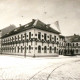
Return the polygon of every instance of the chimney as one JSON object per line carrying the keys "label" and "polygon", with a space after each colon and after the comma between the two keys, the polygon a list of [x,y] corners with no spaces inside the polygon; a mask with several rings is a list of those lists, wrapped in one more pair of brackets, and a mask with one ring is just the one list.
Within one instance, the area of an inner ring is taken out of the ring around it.
{"label": "chimney", "polygon": [[61,33],[60,26],[59,25],[59,21],[55,21],[54,24],[56,26],[60,33]]}
{"label": "chimney", "polygon": [[18,25],[21,27],[21,24]]}

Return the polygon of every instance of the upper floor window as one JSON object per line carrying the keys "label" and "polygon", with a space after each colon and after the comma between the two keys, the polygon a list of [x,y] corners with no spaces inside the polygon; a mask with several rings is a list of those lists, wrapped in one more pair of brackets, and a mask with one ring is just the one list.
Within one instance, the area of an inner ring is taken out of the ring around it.
{"label": "upper floor window", "polygon": [[18,40],[19,42],[19,38],[20,38],[18,34]]}
{"label": "upper floor window", "polygon": [[24,35],[26,41],[26,32]]}
{"label": "upper floor window", "polygon": [[46,40],[47,34],[44,33],[44,40]]}
{"label": "upper floor window", "polygon": [[29,32],[29,39],[31,39],[31,32]]}
{"label": "upper floor window", "polygon": [[54,36],[54,42],[56,42],[56,36]]}
{"label": "upper floor window", "polygon": [[52,41],[52,35],[50,35],[50,41]]}
{"label": "upper floor window", "polygon": [[38,39],[41,40],[41,32],[38,32]]}
{"label": "upper floor window", "polygon": [[23,35],[21,33],[21,42],[23,39]]}
{"label": "upper floor window", "polygon": [[16,35],[15,37],[15,42],[16,40]]}

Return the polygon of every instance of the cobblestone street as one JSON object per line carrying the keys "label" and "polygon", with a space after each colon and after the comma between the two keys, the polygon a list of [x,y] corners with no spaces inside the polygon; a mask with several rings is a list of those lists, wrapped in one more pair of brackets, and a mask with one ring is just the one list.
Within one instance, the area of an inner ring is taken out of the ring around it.
{"label": "cobblestone street", "polygon": [[80,56],[69,57],[67,56],[51,57],[36,58],[26,57],[26,58],[18,56],[13,56],[7,55],[3,56],[5,55],[0,55],[0,80],[12,80],[10,79],[15,80],[80,80]]}

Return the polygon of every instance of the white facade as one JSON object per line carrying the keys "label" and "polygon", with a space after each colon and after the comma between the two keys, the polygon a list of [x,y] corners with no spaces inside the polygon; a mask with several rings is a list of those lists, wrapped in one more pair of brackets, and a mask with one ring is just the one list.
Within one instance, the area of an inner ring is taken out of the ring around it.
{"label": "white facade", "polygon": [[[59,34],[57,34],[50,32],[41,30],[39,29],[34,28],[21,32],[20,33],[9,36],[2,39],[2,53],[9,54],[21,55],[26,56],[58,56],[59,48]],[[16,32],[16,29],[15,30]]]}

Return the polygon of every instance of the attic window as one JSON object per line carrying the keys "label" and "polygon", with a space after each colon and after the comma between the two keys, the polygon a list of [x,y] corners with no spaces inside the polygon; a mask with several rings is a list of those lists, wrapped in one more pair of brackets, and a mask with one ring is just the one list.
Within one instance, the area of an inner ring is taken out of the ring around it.
{"label": "attic window", "polygon": [[17,31],[17,29],[13,30],[16,31]]}
{"label": "attic window", "polygon": [[7,34],[9,34],[8,32]]}
{"label": "attic window", "polygon": [[25,25],[25,27],[29,26],[27,25],[29,24]]}

